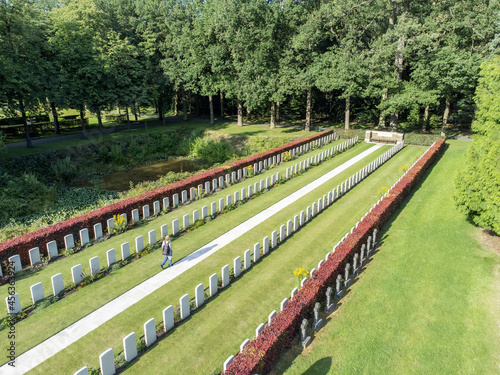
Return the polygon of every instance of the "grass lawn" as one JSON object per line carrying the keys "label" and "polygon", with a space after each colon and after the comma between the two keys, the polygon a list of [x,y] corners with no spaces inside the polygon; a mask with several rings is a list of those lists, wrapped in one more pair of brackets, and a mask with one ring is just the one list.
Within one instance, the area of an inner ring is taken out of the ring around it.
{"label": "grass lawn", "polygon": [[[319,215],[309,224],[220,294],[137,361],[127,372],[138,373],[208,373],[221,365],[226,358],[237,351],[241,342],[247,337],[251,338],[257,325],[266,320],[268,314],[279,306],[279,302],[290,293],[296,282],[292,273],[296,266],[314,267],[332,247],[369,208],[377,199],[377,190],[381,185],[389,186],[402,174],[401,167],[412,162],[424,148],[408,147],[329,208]],[[208,285],[208,276],[226,264],[232,265],[232,260],[265,236],[298,213],[372,159],[367,158],[352,170],[332,180],[330,185],[319,188],[252,230],[135,305],[34,369],[31,373],[44,373],[57,369],[57,373],[71,373],[84,365],[98,367],[98,355],[108,348],[113,347],[116,353],[121,350],[121,341],[124,336],[133,331],[142,336],[142,323],[154,316],[159,323],[162,309],[171,304],[178,305],[178,298],[185,293],[192,294],[195,286],[200,282]],[[208,242],[216,230],[234,226],[234,218],[242,214],[245,205],[223,217],[195,231],[188,236],[202,236]],[[157,267],[161,258],[145,257],[142,267]],[[288,190],[292,184],[288,183],[274,190],[282,197],[297,189]],[[50,312],[51,306],[40,313],[44,319],[64,313],[61,309]],[[301,178],[311,180],[315,169],[318,174],[321,167],[317,167],[296,179],[299,186]],[[254,208],[256,213],[270,205],[271,201]],[[255,203],[272,195],[272,191],[258,198]],[[113,282],[118,288],[122,285]]]}
{"label": "grass lawn", "polygon": [[449,141],[449,147],[438,162],[381,233],[381,246],[342,302],[340,308],[329,317],[330,322],[316,335],[310,347],[302,352],[294,342],[294,348],[281,358],[272,374],[499,374],[500,344],[498,328],[500,314],[498,293],[500,256],[482,247],[477,240],[478,229],[471,225],[455,208],[452,197],[454,176],[463,163],[467,142]]}

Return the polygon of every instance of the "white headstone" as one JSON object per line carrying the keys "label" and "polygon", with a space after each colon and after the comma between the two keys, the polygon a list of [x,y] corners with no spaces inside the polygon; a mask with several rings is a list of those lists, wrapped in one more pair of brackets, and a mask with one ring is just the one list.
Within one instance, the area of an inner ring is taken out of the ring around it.
{"label": "white headstone", "polygon": [[149,218],[150,216],[150,212],[149,205],[144,205],[143,208],[143,219]]}
{"label": "white headstone", "polygon": [[111,249],[106,252],[106,254],[108,267],[115,263],[116,263],[116,254],[115,249]]}
{"label": "white headstone", "polygon": [[206,182],[205,183],[205,194],[211,193],[210,192],[210,182],[208,181]]}
{"label": "white headstone", "polygon": [[244,200],[246,199],[246,189],[244,188],[242,189],[241,190],[241,199]]}
{"label": "white headstone", "polygon": [[211,215],[215,215],[217,212],[216,202],[212,202],[211,205]]}
{"label": "white headstone", "polygon": [[80,238],[80,242],[82,246],[90,242],[89,237],[89,232],[87,228],[85,228],[79,231]]}
{"label": "white headstone", "polygon": [[262,332],[265,327],[265,325],[266,324],[262,323],[256,328],[255,334],[256,338],[258,337],[261,332]]}
{"label": "white headstone", "polygon": [[156,333],[155,319],[151,318],[146,322],[144,324],[144,337],[146,346],[149,347],[157,340]]}
{"label": "white headstone", "polygon": [[280,226],[280,242],[283,242],[285,240],[286,236],[286,227],[284,224]]}
{"label": "white headstone", "polygon": [[169,197],[165,197],[164,199],[163,197],[163,210],[166,211],[167,211],[167,210],[170,206],[170,202]]}
{"label": "white headstone", "polygon": [[6,302],[7,310],[8,315],[11,316],[21,312],[22,310],[19,296],[18,292],[13,295],[9,295],[9,296],[5,298]]}
{"label": "white headstone", "polygon": [[240,194],[239,191],[235,191],[234,194],[234,201],[235,203],[239,201],[240,200],[239,198]]}
{"label": "white headstone", "polygon": [[196,189],[193,187],[191,187],[190,190],[190,200],[193,201],[195,199],[196,195]]}
{"label": "white headstone", "polygon": [[184,189],[181,193],[181,202],[184,203],[188,200],[188,197],[186,189],[185,191]]}
{"label": "white headstone", "polygon": [[153,210],[155,215],[159,214],[161,210],[160,205],[160,201],[154,201],[153,206]]}
{"label": "white headstone", "polygon": [[[39,249],[40,248],[36,247],[29,250],[30,265],[31,264],[33,266],[41,262],[40,253]],[[1,266],[0,268],[1,270]]]}
{"label": "white headstone", "polygon": [[223,372],[226,372],[227,369],[231,363],[234,358],[234,357],[232,354],[223,364]]}
{"label": "white headstone", "polygon": [[174,208],[179,206],[179,196],[177,193],[173,195],[173,206]]}
{"label": "white headstone", "polygon": [[247,270],[251,267],[251,253],[250,249],[247,249],[244,253],[244,269]]}
{"label": "white headstone", "polygon": [[180,220],[176,219],[172,221],[172,234],[175,235],[179,232],[179,221]]}
{"label": "white headstone", "polygon": [[277,245],[277,232],[276,230],[272,232],[271,237],[271,248],[273,248],[274,249]]}
{"label": "white headstone", "polygon": [[197,307],[199,307],[203,305],[204,303],[204,287],[202,283],[199,283],[195,289],[195,302]]}
{"label": "white headstone", "polygon": [[292,235],[292,220],[288,220],[286,226],[286,237],[288,237]]}
{"label": "white headstone", "polygon": [[298,289],[296,286],[291,292],[291,298],[294,299],[292,298],[298,294]]}
{"label": "white headstone", "polygon": [[161,236],[162,240],[167,234],[168,236],[168,224],[163,224],[165,225],[162,225],[160,229],[161,231]]}
{"label": "white headstone", "polygon": [[88,368],[89,367],[85,366],[81,368],[72,375],[89,375]]}
{"label": "white headstone", "polygon": [[272,321],[276,316],[277,314],[276,310],[274,310],[269,314],[268,319],[268,326],[270,326],[271,325]]}
{"label": "white headstone", "polygon": [[183,228],[185,229],[189,228],[189,215],[187,214],[183,216]]}
{"label": "white headstone", "polygon": [[54,296],[57,296],[63,289],[64,291],[64,285],[62,272],[57,274],[51,277],[52,288]]}
{"label": "white headstone", "polygon": [[144,249],[144,245],[143,236],[141,235],[135,238],[136,253],[137,252],[139,252],[143,250]]}
{"label": "white headstone", "polygon": [[241,257],[239,256],[235,258],[233,262],[233,266],[234,274],[235,278],[239,277],[241,273]]}
{"label": "white headstone", "polygon": [[89,266],[91,275],[94,275],[101,271],[100,270],[99,260],[98,256],[95,256],[89,259]]}
{"label": "white headstone", "polygon": [[251,197],[253,194],[253,186],[251,185],[249,185],[247,189],[248,193],[248,195],[247,193],[248,197]]}
{"label": "white headstone", "polygon": [[222,287],[224,288],[228,286],[230,281],[229,276],[229,265],[224,265],[226,266],[222,267]]}
{"label": "white headstone", "polygon": [[180,307],[180,311],[181,319],[183,320],[187,318],[190,314],[190,307],[189,298],[189,294],[186,294],[182,296],[179,301]]}
{"label": "white headstone", "polygon": [[133,360],[133,359],[137,357],[137,346],[135,332],[132,332],[123,339],[124,355],[126,361],[129,362]]}
{"label": "white headstone", "polygon": [[280,306],[280,311],[283,311],[286,306],[288,303],[288,298],[284,298],[281,303]]}
{"label": "white headstone", "polygon": [[254,246],[254,261],[255,263],[259,261],[260,257],[260,243],[256,243]]}
{"label": "white headstone", "polygon": [[51,241],[47,243],[47,249],[49,260],[56,258],[58,256],[58,252],[57,245],[56,241]]}
{"label": "white headstone", "polygon": [[204,220],[208,215],[208,210],[207,206],[203,206],[201,212],[201,220]]}
{"label": "white headstone", "polygon": [[264,255],[268,253],[269,251],[269,237],[267,236],[263,238],[263,253]]}
{"label": "white headstone", "polygon": [[34,305],[37,301],[44,299],[44,293],[43,286],[41,282],[35,284],[30,287],[32,301]]}
{"label": "white headstone", "polygon": [[215,273],[211,275],[209,279],[209,284],[210,296],[214,296],[217,292],[218,291],[217,278],[217,274]]}
{"label": "white headstone", "polygon": [[83,281],[82,267],[79,263],[78,265],[76,265],[71,268],[72,278],[74,284],[77,285]]}
{"label": "white headstone", "polygon": [[115,226],[115,222],[114,218],[111,218],[107,220],[107,226],[108,234],[109,234],[113,233],[113,229]]}
{"label": "white headstone", "polygon": [[240,354],[248,344],[250,341],[249,339],[245,339],[241,345],[240,346]]}
{"label": "white headstone", "polygon": [[128,242],[124,242],[126,243],[121,244],[121,248],[122,260],[124,260],[130,256],[130,247]]}
{"label": "white headstone", "polygon": [[173,307],[174,306],[170,305],[168,307],[164,309],[162,315],[163,315],[164,329],[166,333],[174,327],[174,312]]}
{"label": "white headstone", "polygon": [[231,195],[227,195],[226,200],[226,204],[227,206],[231,206],[232,204],[232,197]]}
{"label": "white headstone", "polygon": [[219,201],[219,212],[222,212],[224,209],[224,198],[220,198]]}
{"label": "white headstone", "polygon": [[65,247],[66,250],[71,249],[75,247],[74,241],[73,234],[69,234],[64,237]]}
{"label": "white headstone", "polygon": [[112,375],[116,373],[114,359],[113,349],[109,347],[109,349],[102,353],[99,357],[101,372],[102,375]]}

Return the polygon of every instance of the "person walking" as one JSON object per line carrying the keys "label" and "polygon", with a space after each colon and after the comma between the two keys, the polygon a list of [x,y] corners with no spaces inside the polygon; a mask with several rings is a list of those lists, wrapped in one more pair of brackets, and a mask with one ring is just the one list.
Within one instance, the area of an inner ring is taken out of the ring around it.
{"label": "person walking", "polygon": [[161,264],[161,268],[162,270],[168,258],[169,266],[173,265],[172,264],[172,254],[173,254],[170,240],[170,236],[166,235],[163,242],[162,243],[162,254],[164,255],[164,259],[162,263]]}

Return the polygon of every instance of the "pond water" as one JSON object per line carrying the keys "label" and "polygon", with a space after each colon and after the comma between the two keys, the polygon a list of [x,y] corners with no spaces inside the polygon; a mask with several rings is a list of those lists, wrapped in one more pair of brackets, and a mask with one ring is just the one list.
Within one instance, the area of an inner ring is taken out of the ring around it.
{"label": "pond water", "polygon": [[[102,176],[102,183],[100,187],[107,190],[113,190],[120,191],[129,190],[131,181],[135,185],[141,182],[155,180],[168,173],[169,172],[193,172],[203,168],[203,166],[190,160],[178,159],[174,160],[167,160],[134,168],[126,171],[121,171]],[[91,184],[86,184],[86,186],[90,187],[94,186]]]}

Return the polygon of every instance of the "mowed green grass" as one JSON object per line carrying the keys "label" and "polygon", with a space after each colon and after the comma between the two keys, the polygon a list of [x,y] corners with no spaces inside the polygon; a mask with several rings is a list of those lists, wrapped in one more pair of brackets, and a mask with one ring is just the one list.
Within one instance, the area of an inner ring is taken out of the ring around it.
{"label": "mowed green grass", "polygon": [[464,160],[467,142],[449,141],[449,147],[414,193],[381,232],[381,246],[329,322],[314,339],[311,348],[301,353],[297,348],[285,354],[275,367],[273,374],[498,374],[500,346],[498,327],[499,310],[498,301],[498,273],[500,256],[482,248],[475,238],[477,231],[455,207],[452,198],[454,177]]}
{"label": "mowed green grass", "polygon": [[[316,267],[318,263],[340,238],[344,235],[378,198],[377,191],[380,186],[390,186],[402,173],[401,167],[413,161],[425,148],[407,147],[386,164],[307,225],[220,294],[137,361],[127,372],[136,373],[209,373],[219,367],[228,356],[237,352],[242,341],[246,338],[252,338],[256,327],[267,319],[268,314],[274,309],[279,310],[279,304],[297,284],[292,272],[296,267],[303,266],[309,269]],[[179,297],[186,293],[193,294],[194,287],[201,282],[208,286],[208,277],[215,272],[219,273],[222,266],[226,264],[232,265],[232,260],[256,243],[312,203],[371,160],[366,158],[353,169],[312,192],[294,204],[250,231],[242,237],[222,249],[155,292],[34,369],[31,373],[45,373],[57,368],[57,373],[71,373],[83,366],[98,367],[98,356],[109,347],[113,347],[116,353],[122,350],[122,338],[133,331],[142,336],[144,322],[153,317],[160,322],[162,310],[170,304],[177,305]],[[285,189],[288,183],[279,187],[281,196],[289,194]],[[297,184],[310,173],[315,169],[297,178]],[[229,221],[222,225],[233,226]],[[237,214],[237,210],[229,214]]]}
{"label": "mowed green grass", "polygon": [[[16,329],[22,339],[18,343],[17,349],[20,354],[66,327],[160,271],[158,266],[162,259],[161,253],[156,251],[63,299],[17,324]],[[291,181],[272,190],[184,236],[174,241],[175,261],[189,254],[236,225],[244,221],[332,169],[373,145],[361,144],[312,169]],[[139,234],[146,236],[149,230],[156,229],[158,234],[160,225],[166,223],[170,225],[173,218],[179,218],[184,214],[218,199],[280,170],[284,177],[284,168],[292,163],[288,163],[225,189],[215,195],[187,205],[154,220],[143,226],[133,229],[87,249],[81,253],[51,264],[36,275],[16,281],[16,288],[23,304],[30,301],[29,286],[37,282],[42,282],[47,296],[50,292],[50,277],[61,271],[65,278],[70,278],[70,266],[81,263],[85,270],[88,266],[88,258],[98,255],[103,263],[105,251],[110,248],[114,248],[119,252],[120,244],[128,240],[131,245],[131,251],[135,250],[134,239]],[[378,150],[368,157],[345,171],[331,182],[339,183],[387,150],[389,145]],[[270,222],[274,229],[284,222],[278,216],[275,222]],[[173,288],[177,292],[174,301],[185,293],[182,288]],[[193,277],[194,288],[202,276],[195,272]],[[258,240],[243,246],[238,238],[238,245],[248,248],[263,237]],[[300,160],[320,151],[320,149],[294,160]],[[302,209],[311,202],[301,204]],[[179,285],[183,285],[185,280],[181,280]],[[211,271],[206,277],[213,273],[218,271]]]}

